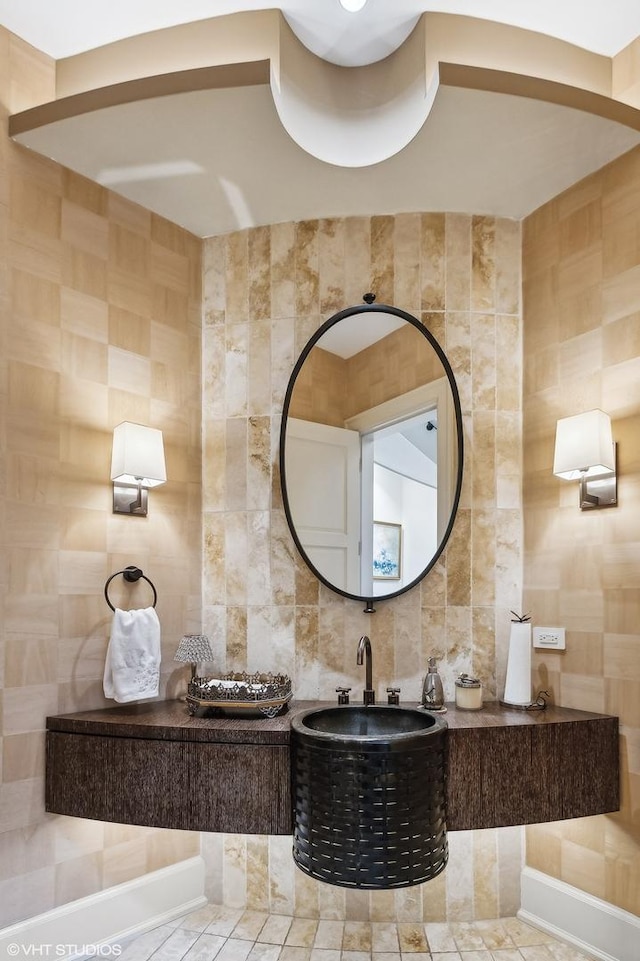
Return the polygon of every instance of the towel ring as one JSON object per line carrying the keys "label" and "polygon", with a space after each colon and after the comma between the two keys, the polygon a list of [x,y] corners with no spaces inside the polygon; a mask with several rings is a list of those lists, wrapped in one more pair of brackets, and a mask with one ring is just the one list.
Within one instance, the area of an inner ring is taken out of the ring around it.
{"label": "towel ring", "polygon": [[114,578],[121,574],[123,575],[125,582],[134,583],[143,578],[150,586],[153,592],[153,607],[156,608],[157,598],[157,592],[155,587],[151,580],[145,576],[142,570],[135,566],[131,565],[123,570],[115,573],[109,577],[105,584],[104,593],[105,599],[110,609],[115,612],[115,608],[110,601],[108,594],[108,589],[109,585]]}

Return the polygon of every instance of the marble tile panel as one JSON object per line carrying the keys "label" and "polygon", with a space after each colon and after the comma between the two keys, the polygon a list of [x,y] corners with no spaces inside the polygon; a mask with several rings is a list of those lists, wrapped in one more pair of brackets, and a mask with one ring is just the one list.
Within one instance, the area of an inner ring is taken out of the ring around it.
{"label": "marble tile panel", "polygon": [[445,215],[437,213],[432,214],[423,214],[421,218],[421,285],[422,289],[421,310],[443,310],[445,306]]}
{"label": "marble tile panel", "polygon": [[393,303],[395,277],[393,252],[394,248],[395,218],[391,216],[381,215],[371,216],[370,224],[371,238],[371,288],[379,303]]}
{"label": "marble tile panel", "polygon": [[393,300],[393,304],[413,313],[421,301],[420,270],[420,250],[421,228],[420,215],[414,213],[398,214],[395,221],[394,244],[394,274],[395,286]]}
{"label": "marble tile panel", "polygon": [[344,223],[345,241],[345,304],[360,304],[364,293],[371,291],[373,287],[371,261],[372,241],[370,217],[348,217]]}
{"label": "marble tile panel", "polygon": [[238,418],[246,416],[248,412],[248,384],[249,370],[248,366],[249,352],[249,324],[237,322],[226,327],[227,334],[225,350],[225,364],[224,379],[226,416],[230,418]]}
{"label": "marble tile panel", "polygon": [[344,221],[339,218],[330,218],[319,221],[318,245],[319,308],[323,316],[329,316],[346,307],[344,288],[345,258]]}
{"label": "marble tile panel", "polygon": [[313,221],[306,221],[295,224],[295,312],[300,316],[308,315],[319,311],[318,239],[318,223]]}
{"label": "marble tile panel", "polygon": [[471,310],[484,310],[493,308],[495,304],[496,268],[495,259],[495,221],[493,217],[477,216],[472,216],[472,263],[471,286]]}

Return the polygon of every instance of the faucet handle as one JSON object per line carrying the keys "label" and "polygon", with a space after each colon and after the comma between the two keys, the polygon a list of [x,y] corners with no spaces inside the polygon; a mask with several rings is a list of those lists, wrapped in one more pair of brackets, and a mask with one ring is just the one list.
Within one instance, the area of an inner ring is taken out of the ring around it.
{"label": "faucet handle", "polygon": [[345,705],[349,704],[349,692],[351,691],[351,687],[340,687],[340,686],[335,689],[338,694],[338,705]]}
{"label": "faucet handle", "polygon": [[386,691],[388,695],[388,705],[399,705],[400,701],[399,697],[401,689],[398,687],[387,687]]}

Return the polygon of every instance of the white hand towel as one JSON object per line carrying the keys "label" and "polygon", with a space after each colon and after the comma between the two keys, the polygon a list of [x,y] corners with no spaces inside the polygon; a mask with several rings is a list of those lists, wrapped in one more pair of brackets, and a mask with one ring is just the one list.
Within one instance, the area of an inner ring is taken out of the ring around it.
{"label": "white hand towel", "polygon": [[161,654],[160,624],[154,607],[126,611],[115,609],[111,634],[106,656],[103,685],[105,696],[121,703],[157,696],[159,691],[159,681]]}

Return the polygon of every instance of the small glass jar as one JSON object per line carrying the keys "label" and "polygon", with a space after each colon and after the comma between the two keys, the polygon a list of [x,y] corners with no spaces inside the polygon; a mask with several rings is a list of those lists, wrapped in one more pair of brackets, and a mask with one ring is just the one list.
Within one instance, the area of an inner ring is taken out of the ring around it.
{"label": "small glass jar", "polygon": [[482,685],[480,680],[471,677],[463,673],[455,680],[455,691],[456,707],[465,710],[478,710],[482,708]]}

